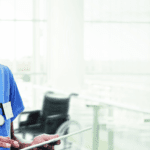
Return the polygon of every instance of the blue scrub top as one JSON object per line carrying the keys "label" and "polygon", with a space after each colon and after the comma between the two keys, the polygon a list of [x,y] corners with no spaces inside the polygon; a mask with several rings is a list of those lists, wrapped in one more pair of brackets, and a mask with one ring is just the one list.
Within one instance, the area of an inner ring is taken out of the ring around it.
{"label": "blue scrub top", "polygon": [[[4,118],[5,122],[1,127],[0,125],[0,136],[9,137],[11,138],[10,127],[11,127],[11,123],[25,108],[23,104],[23,102],[18,89],[12,73],[10,69],[6,66],[0,64],[0,103],[6,103],[10,101],[11,101],[11,105],[13,114],[14,117],[11,118],[7,120],[5,115],[3,115],[2,110],[2,108],[0,108],[0,116],[1,114]],[[0,150],[10,150],[10,148],[6,148],[0,147]]]}

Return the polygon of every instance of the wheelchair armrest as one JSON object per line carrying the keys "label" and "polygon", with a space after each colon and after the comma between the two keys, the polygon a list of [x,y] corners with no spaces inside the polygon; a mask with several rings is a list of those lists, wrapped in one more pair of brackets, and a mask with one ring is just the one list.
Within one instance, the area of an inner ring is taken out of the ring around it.
{"label": "wheelchair armrest", "polygon": [[28,128],[32,128],[30,127],[35,128],[40,127],[42,125],[40,123],[36,123],[38,124],[28,125]]}
{"label": "wheelchair armrest", "polygon": [[[38,124],[29,125],[27,126],[28,130],[30,128],[35,128],[33,129],[37,128],[40,128],[41,126],[41,124],[37,123]],[[16,129],[14,129],[14,133],[16,134],[17,133],[22,133],[22,128],[23,130],[27,128],[26,127],[20,127]]]}
{"label": "wheelchair armrest", "polygon": [[40,112],[42,110],[33,110],[29,111],[26,111],[19,114],[21,115],[22,114],[26,114],[30,113],[34,112],[32,113],[36,112]]}
{"label": "wheelchair armrest", "polygon": [[[40,115],[40,111],[42,110],[35,110],[31,111],[26,111],[21,113],[18,117],[18,125],[19,125],[21,121],[20,120],[21,116],[25,114],[30,115],[31,113],[34,114],[38,113],[38,115]],[[22,121],[25,123],[30,120],[27,119],[26,121]]]}
{"label": "wheelchair armrest", "polygon": [[46,121],[50,120],[54,120],[57,119],[55,120],[68,117],[69,119],[69,115],[67,114],[63,115],[65,114],[58,114],[56,115],[50,115],[46,117]]}

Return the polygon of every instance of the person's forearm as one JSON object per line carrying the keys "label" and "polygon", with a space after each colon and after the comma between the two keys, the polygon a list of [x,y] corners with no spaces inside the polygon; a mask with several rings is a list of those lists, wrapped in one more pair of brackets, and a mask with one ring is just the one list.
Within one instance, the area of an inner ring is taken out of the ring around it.
{"label": "person's forearm", "polygon": [[[22,149],[32,145],[32,142],[34,141],[30,140],[25,140],[22,138],[18,136],[14,135],[13,122],[11,124],[11,139],[16,140],[14,141],[18,141],[19,147],[16,149]],[[44,146],[41,146],[35,149],[39,150],[43,150],[44,148]],[[31,148],[30,150],[32,150]]]}
{"label": "person's forearm", "polygon": [[26,147],[31,146],[32,141],[30,140],[31,141],[27,140],[26,140],[20,137],[15,135],[13,138],[13,140],[14,140],[18,141],[19,145],[19,149],[25,148]]}
{"label": "person's forearm", "polygon": [[19,144],[19,148],[17,149],[21,149],[26,147],[31,146],[32,141],[28,141],[21,138],[17,136],[17,137],[14,135],[13,122],[11,124],[11,138],[14,140],[18,141]]}

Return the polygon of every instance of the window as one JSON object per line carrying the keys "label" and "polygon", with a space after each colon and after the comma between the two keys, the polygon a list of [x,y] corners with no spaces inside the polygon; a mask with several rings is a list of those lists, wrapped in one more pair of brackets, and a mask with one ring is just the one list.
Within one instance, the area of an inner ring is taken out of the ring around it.
{"label": "window", "polygon": [[87,66],[86,71],[88,73],[104,73],[111,74],[109,73],[138,74],[145,74],[150,73],[148,68],[149,64],[150,56],[150,12],[150,0],[117,0],[113,1],[109,0],[84,0],[84,27],[85,32],[84,37],[84,58]]}
{"label": "window", "polygon": [[35,99],[40,96],[36,94],[36,91],[33,91],[31,84],[38,84],[43,85],[46,81],[46,74],[47,66],[46,62],[47,62],[46,58],[47,54],[47,0],[0,0],[0,42],[1,40],[0,48],[1,52],[0,59],[1,64],[8,66],[12,71],[20,91],[21,96],[23,99],[26,109],[31,108],[35,103]]}
{"label": "window", "polygon": [[[149,109],[150,103],[149,101],[150,97],[149,85],[150,83],[150,71],[149,67],[150,63],[150,10],[150,1],[148,0],[84,0],[84,57],[86,69],[85,76],[85,83],[89,88],[95,95],[108,98],[113,101],[137,107],[143,109]],[[102,94],[106,86],[111,88],[108,94],[102,95]],[[98,88],[94,88],[95,85]]]}

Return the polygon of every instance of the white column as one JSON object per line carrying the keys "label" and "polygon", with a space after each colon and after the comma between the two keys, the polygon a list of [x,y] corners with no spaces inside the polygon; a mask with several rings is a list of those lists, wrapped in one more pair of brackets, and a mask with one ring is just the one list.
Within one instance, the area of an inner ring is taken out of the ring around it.
{"label": "white column", "polygon": [[84,23],[83,14],[83,0],[50,0],[48,4],[49,5],[48,18],[48,61],[49,59],[48,66],[48,80],[49,84],[56,88],[64,90],[73,91],[77,91],[81,89],[83,84],[84,65],[83,58],[83,27]]}
{"label": "white column", "polygon": [[[40,51],[39,47],[40,49],[39,34],[39,24],[36,22],[34,22],[33,25],[33,55],[32,70],[33,73],[40,72],[40,66],[39,68],[40,63],[39,63],[40,58],[39,55]],[[38,11],[39,13],[38,7],[39,9],[39,0],[34,0],[33,3],[33,19],[35,19],[35,20],[39,18],[39,14]],[[37,91],[34,87],[33,89],[33,95],[32,100],[33,98],[33,103],[34,109],[37,109],[39,107],[37,101],[37,97],[40,95],[37,95]],[[31,79],[33,84],[39,84],[39,76],[33,75],[32,74]]]}

